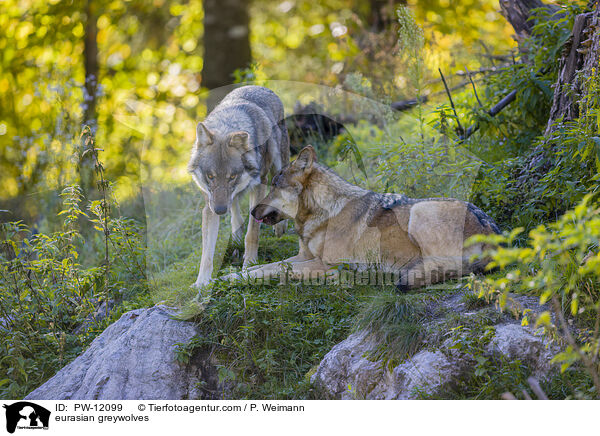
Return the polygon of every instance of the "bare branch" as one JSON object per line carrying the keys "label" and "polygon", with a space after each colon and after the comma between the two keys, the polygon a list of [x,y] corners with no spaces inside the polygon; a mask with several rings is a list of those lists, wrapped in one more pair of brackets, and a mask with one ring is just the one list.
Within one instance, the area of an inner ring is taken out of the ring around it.
{"label": "bare branch", "polygon": [[460,136],[464,135],[464,131],[462,127],[454,104],[452,98],[451,94],[450,89],[449,89],[444,76],[441,70],[442,69],[438,69],[444,85],[447,94],[452,108],[455,116],[458,127],[459,135]]}

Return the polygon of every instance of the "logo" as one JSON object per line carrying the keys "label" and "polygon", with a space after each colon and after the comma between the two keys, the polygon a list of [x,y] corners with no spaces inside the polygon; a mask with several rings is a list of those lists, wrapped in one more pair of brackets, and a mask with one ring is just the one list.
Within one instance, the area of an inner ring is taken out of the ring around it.
{"label": "logo", "polygon": [[16,429],[48,429],[50,416],[50,411],[34,403],[23,401],[3,406],[6,410],[6,428],[9,433],[14,433]]}

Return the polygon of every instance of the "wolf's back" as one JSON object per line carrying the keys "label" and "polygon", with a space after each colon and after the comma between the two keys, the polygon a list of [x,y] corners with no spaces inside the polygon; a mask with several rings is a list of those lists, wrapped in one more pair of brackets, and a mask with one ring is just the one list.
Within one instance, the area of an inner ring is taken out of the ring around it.
{"label": "wolf's back", "polygon": [[275,124],[284,119],[284,110],[282,102],[274,92],[267,88],[253,85],[249,85],[238,88],[234,90],[225,97],[217,107],[221,109],[225,107],[234,106],[241,103],[244,100],[256,105],[265,111],[274,124]]}
{"label": "wolf's back", "polygon": [[[234,90],[221,101],[205,119],[204,123],[210,130],[224,134],[235,131],[245,131],[249,133],[253,147],[261,146],[270,138],[274,138],[278,144],[285,139],[287,145],[287,131],[282,126],[284,115],[283,105],[277,95],[272,91],[266,88],[258,86],[245,86]],[[288,159],[289,161],[289,152],[287,152]]]}

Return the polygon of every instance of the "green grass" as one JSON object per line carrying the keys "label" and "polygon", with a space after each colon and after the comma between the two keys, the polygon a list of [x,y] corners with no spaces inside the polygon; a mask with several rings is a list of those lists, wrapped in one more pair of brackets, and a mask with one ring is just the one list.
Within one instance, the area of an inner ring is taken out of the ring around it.
{"label": "green grass", "polygon": [[354,318],[353,331],[367,330],[373,333],[375,340],[379,345],[366,356],[369,360],[375,361],[382,360],[386,366],[394,366],[419,351],[425,345],[426,333],[423,324],[428,315],[428,307],[442,296],[441,292],[435,291],[420,290],[405,294],[399,294],[393,289],[381,289],[375,294],[369,296],[361,305],[358,312]]}
{"label": "green grass", "polygon": [[344,289],[302,285],[280,286],[276,284],[254,286],[242,283],[234,285],[217,281],[203,301],[203,310],[195,319],[202,331],[201,340],[195,340],[199,348],[208,348],[217,359],[220,379],[233,383],[232,397],[237,398],[254,398],[281,399],[310,397],[310,390],[307,386],[303,389],[306,374],[321,360],[334,344],[344,339],[349,333],[353,316],[362,297],[372,289],[354,289],[351,294]]}
{"label": "green grass", "polygon": [[467,310],[475,310],[483,308],[491,304],[483,297],[479,297],[479,294],[475,292],[469,291],[464,294],[461,298],[461,302],[464,303]]}

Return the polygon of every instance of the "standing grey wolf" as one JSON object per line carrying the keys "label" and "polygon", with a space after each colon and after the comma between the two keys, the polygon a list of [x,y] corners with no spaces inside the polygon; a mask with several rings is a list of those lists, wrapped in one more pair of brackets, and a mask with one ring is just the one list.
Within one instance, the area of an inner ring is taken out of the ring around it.
{"label": "standing grey wolf", "polygon": [[[196,128],[196,137],[188,167],[193,179],[202,192],[206,202],[202,214],[202,254],[198,277],[193,286],[200,287],[210,282],[213,268],[213,259],[219,227],[219,216],[231,210],[231,223],[233,239],[241,240],[244,221],[240,213],[239,198],[244,192],[250,191],[250,211],[263,196],[269,172],[273,175],[289,162],[289,140],[284,120],[284,111],[282,103],[275,93],[266,88],[257,86],[243,86],[229,93]],[[244,268],[257,260],[259,223],[250,217],[245,237]],[[285,229],[285,221],[275,229],[279,236]]]}
{"label": "standing grey wolf", "polygon": [[464,241],[472,235],[499,233],[499,229],[491,218],[471,203],[449,198],[412,199],[402,195],[376,193],[350,184],[325,166],[318,164],[314,149],[310,146],[303,149],[294,162],[286,167],[273,179],[271,192],[251,211],[256,220],[272,226],[285,218],[293,219],[300,238],[300,251],[298,255],[283,261],[250,268],[242,273],[229,275],[223,278],[229,280],[242,277],[251,278],[273,278],[285,271],[289,277],[304,279],[322,274],[339,264],[376,265],[380,270],[395,272],[399,277],[398,288],[402,290],[437,282],[474,271],[481,271],[488,262],[484,260],[470,262],[470,256],[483,252],[486,247],[480,242],[465,248]]}

